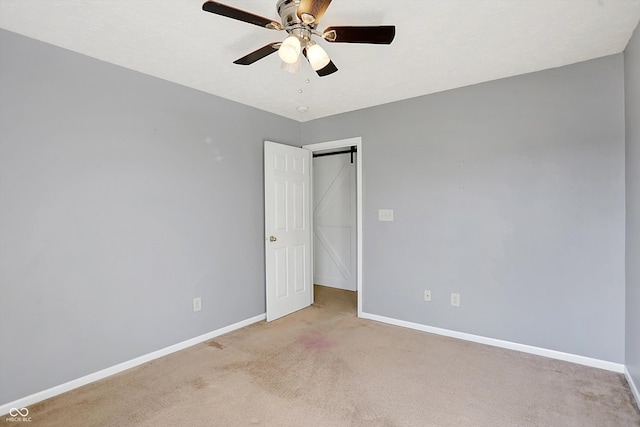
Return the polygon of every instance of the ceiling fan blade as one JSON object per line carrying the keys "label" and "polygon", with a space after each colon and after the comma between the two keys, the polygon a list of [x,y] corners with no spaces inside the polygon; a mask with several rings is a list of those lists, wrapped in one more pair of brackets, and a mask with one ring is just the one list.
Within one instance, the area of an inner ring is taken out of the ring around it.
{"label": "ceiling fan blade", "polygon": [[234,64],[243,65],[249,65],[277,51],[282,43],[276,42],[264,46],[250,53],[245,56],[234,61]]}
{"label": "ceiling fan blade", "polygon": [[334,73],[338,71],[338,69],[332,61],[330,61],[325,67],[315,72],[321,77],[327,76]]}
{"label": "ceiling fan blade", "polygon": [[395,26],[331,26],[326,29],[323,34],[323,38],[329,42],[346,43],[390,44],[395,36]]}
{"label": "ceiling fan blade", "polygon": [[332,0],[301,0],[297,10],[297,14],[300,19],[304,22],[308,24],[317,24],[321,18],[324,14]]}
{"label": "ceiling fan blade", "polygon": [[280,23],[267,18],[226,5],[213,1],[208,1],[203,4],[202,9],[208,12],[234,19],[270,29],[279,30],[284,29]]}

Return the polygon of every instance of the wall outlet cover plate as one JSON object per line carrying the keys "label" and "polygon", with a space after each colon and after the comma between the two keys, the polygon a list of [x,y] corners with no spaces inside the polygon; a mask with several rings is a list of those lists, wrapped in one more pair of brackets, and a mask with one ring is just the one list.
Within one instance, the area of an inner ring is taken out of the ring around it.
{"label": "wall outlet cover plate", "polygon": [[452,293],[451,296],[451,306],[458,307],[460,306],[460,294],[458,293]]}

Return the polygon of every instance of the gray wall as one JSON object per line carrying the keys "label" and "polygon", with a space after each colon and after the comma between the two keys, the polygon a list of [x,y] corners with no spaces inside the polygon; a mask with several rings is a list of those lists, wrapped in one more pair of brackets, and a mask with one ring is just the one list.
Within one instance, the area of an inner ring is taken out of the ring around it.
{"label": "gray wall", "polygon": [[[25,396],[264,312],[262,141],[266,139],[295,144],[363,136],[365,312],[622,363],[624,359],[624,214],[624,92],[622,55],[423,97],[301,124],[98,61],[0,30],[0,288],[3,292],[0,313],[0,404]],[[638,138],[629,119],[627,147],[628,257],[640,252],[638,225],[630,217],[639,213]],[[638,330],[639,272],[628,264],[627,362],[636,379],[639,371]],[[638,35],[626,54],[627,76],[638,73]],[[637,107],[637,80],[627,80],[627,116]],[[377,208],[395,208],[395,223],[378,223]],[[194,315],[190,302],[195,295],[203,297],[203,311]],[[461,292],[461,308],[449,307],[449,292]],[[431,304],[421,301],[424,288],[434,291]]]}
{"label": "gray wall", "polygon": [[[620,54],[565,67],[496,81],[303,123],[305,144],[355,136],[363,137],[364,233],[363,310],[368,313],[615,362],[624,363],[625,293],[625,200],[624,165],[625,147],[623,58]],[[395,222],[377,222],[378,208],[395,208]],[[461,308],[450,307],[449,300],[451,292],[461,293]],[[432,290],[432,303],[423,302],[424,289]]]}
{"label": "gray wall", "polygon": [[[0,311],[0,404],[5,403],[219,328],[264,313],[263,190],[263,139],[298,143],[300,127],[298,123],[0,30],[0,245],[0,278],[2,304]],[[192,312],[192,297],[202,296],[203,310],[197,314]]]}
{"label": "gray wall", "polygon": [[626,364],[636,386],[640,388],[640,27],[638,27],[624,53],[625,69],[626,159],[626,287]]}

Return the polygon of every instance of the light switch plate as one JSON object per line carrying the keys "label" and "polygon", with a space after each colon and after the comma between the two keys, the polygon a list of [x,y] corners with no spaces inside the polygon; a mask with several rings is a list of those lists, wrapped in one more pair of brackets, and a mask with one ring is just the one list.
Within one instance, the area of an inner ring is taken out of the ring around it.
{"label": "light switch plate", "polygon": [[392,222],[394,219],[394,213],[393,209],[379,209],[379,221],[383,221]]}

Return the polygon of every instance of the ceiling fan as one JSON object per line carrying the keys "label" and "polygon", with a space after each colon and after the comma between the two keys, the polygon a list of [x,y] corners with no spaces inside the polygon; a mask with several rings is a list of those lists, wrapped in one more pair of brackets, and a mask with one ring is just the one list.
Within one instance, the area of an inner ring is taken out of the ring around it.
{"label": "ceiling fan", "polygon": [[276,7],[282,22],[279,22],[214,1],[206,1],[202,7],[204,11],[249,23],[272,30],[284,30],[290,35],[282,42],[272,42],[234,61],[235,64],[249,65],[277,51],[283,62],[281,67],[294,73],[299,70],[301,59],[301,54],[306,57],[312,68],[319,76],[327,76],[338,70],[324,49],[313,40],[311,36],[317,36],[331,43],[347,43],[390,44],[395,36],[395,26],[390,25],[380,26],[331,26],[320,32],[316,29],[319,22],[332,0],[277,0]]}

